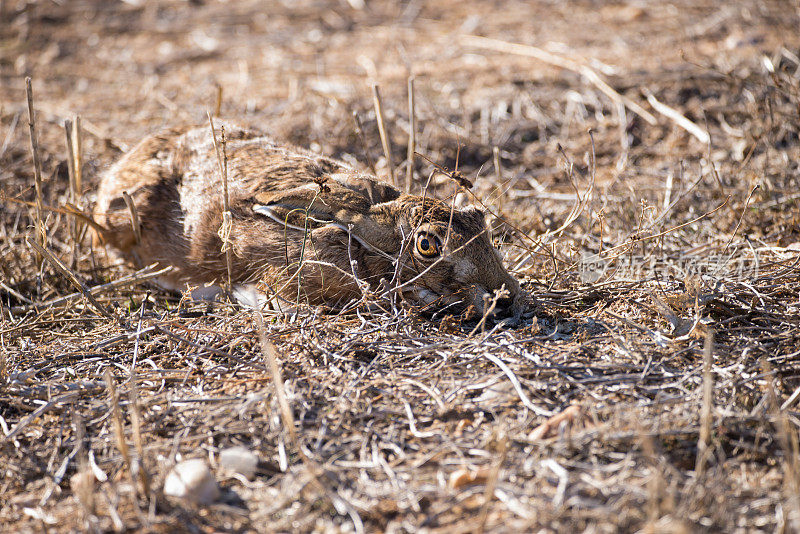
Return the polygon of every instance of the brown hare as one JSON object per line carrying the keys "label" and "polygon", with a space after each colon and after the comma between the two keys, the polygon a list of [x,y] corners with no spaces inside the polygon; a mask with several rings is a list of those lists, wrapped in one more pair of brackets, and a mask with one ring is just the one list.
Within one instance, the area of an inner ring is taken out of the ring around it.
{"label": "brown hare", "polygon": [[[520,318],[529,298],[503,266],[499,255],[491,243],[482,211],[474,208],[451,209],[450,205],[429,197],[406,195],[373,177],[357,172],[344,163],[279,143],[259,133],[225,123],[229,206],[232,217],[229,234],[232,281],[272,298],[339,307],[369,291],[381,295],[396,294],[409,303],[431,309],[473,310]],[[220,231],[223,221],[223,184],[210,127],[168,130],[146,138],[106,172],[100,184],[93,218],[105,229],[98,232],[100,240],[118,250],[124,258],[140,266],[156,263],[175,267],[169,275],[158,282],[167,289],[181,290],[190,285],[217,283],[227,280],[227,263]],[[139,219],[139,233],[133,231],[133,210]],[[129,210],[123,193],[128,193],[136,209]]]}

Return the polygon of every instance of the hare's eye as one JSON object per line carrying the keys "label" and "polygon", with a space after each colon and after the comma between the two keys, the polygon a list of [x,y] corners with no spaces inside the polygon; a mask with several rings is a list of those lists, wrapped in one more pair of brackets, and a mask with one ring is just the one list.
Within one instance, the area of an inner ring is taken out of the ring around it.
{"label": "hare's eye", "polygon": [[440,244],[438,239],[436,236],[429,234],[422,233],[417,236],[416,243],[416,249],[419,254],[424,257],[431,257],[439,255]]}

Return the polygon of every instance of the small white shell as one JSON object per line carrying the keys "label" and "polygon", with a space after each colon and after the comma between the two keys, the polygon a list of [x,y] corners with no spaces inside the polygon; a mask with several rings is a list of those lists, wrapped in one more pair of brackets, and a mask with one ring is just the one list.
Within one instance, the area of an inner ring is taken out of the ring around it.
{"label": "small white shell", "polygon": [[251,481],[255,475],[258,462],[258,457],[251,451],[243,447],[235,446],[221,451],[219,455],[219,465],[220,471],[226,474],[239,474]]}
{"label": "small white shell", "polygon": [[216,481],[205,460],[201,459],[191,459],[176,464],[167,476],[164,485],[164,491],[166,495],[185,499],[200,504],[210,504],[220,497],[220,492]]}

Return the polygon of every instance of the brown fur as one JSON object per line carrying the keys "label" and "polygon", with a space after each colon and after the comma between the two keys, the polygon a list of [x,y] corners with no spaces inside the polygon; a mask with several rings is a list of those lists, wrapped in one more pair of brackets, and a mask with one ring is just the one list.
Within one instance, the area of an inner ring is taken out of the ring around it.
{"label": "brown fur", "polygon": [[[256,132],[226,125],[230,209],[231,213],[232,280],[237,283],[257,282],[263,291],[278,294],[285,299],[337,306],[362,295],[362,288],[377,289],[382,281],[402,286],[401,294],[412,302],[439,306],[456,303],[483,309],[484,295],[504,287],[509,297],[501,303],[518,318],[527,299],[516,280],[507,273],[490,241],[482,212],[472,208],[452,210],[449,206],[435,199],[401,194],[394,188],[337,161],[280,144]],[[192,284],[220,282],[227,277],[226,259],[219,233],[223,212],[222,182],[209,128],[172,129],[147,138],[118,161],[101,180],[94,217],[105,229],[99,237],[138,266],[156,263],[175,266],[173,273],[161,284],[178,290]],[[416,252],[415,237],[420,231],[438,237],[443,249],[439,256],[429,259]],[[137,244],[123,192],[132,196],[140,221],[141,242]]]}

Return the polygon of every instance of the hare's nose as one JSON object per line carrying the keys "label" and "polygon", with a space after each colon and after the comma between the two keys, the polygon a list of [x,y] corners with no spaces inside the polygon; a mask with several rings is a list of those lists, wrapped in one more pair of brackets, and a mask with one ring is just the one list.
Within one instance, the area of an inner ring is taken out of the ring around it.
{"label": "hare's nose", "polygon": [[512,311],[513,299],[509,297],[498,298],[494,310],[494,314],[499,316],[503,316],[510,315]]}

